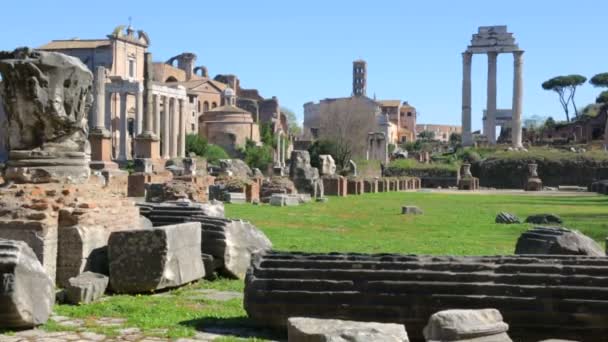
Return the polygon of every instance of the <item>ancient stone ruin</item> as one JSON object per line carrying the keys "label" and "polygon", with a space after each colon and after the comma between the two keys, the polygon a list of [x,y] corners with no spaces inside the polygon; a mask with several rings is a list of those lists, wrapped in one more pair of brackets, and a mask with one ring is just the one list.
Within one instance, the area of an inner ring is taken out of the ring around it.
{"label": "ancient stone ruin", "polygon": [[130,230],[113,233],[110,237],[108,244],[110,283],[113,290],[118,293],[139,293],[180,286],[205,277],[205,271],[201,254],[201,229],[199,223],[193,222],[141,230]]}
{"label": "ancient stone ruin", "polygon": [[559,256],[493,256],[471,257],[427,256],[380,254],[376,255],[354,254],[311,254],[271,252],[257,258],[248,272],[245,290],[245,309],[251,318],[267,326],[285,327],[290,317],[335,318],[368,322],[403,323],[413,341],[423,340],[422,331],[429,318],[437,312],[454,308],[467,309],[496,308],[510,326],[509,334],[514,341],[534,342],[555,336],[566,339],[594,341],[608,333],[608,312],[603,286],[608,280],[608,259],[603,257]]}
{"label": "ancient stone ruin", "polygon": [[310,156],[308,151],[296,150],[297,151],[292,151],[290,169],[290,178],[294,183],[298,193],[302,193],[309,194],[313,197],[317,198],[324,197],[324,192],[323,183],[319,176],[319,171],[310,165]]}
{"label": "ancient stone ruin", "polygon": [[29,328],[45,323],[51,313],[55,299],[54,282],[45,271],[30,247],[25,242],[0,239],[0,328]]}
{"label": "ancient stone ruin", "polygon": [[515,254],[573,255],[594,256],[604,256],[606,255],[603,249],[597,242],[578,231],[560,227],[536,227],[523,233],[518,239],[515,250]]}
{"label": "ancient stone ruin", "polygon": [[9,127],[8,143],[10,150],[5,176],[6,180],[21,183],[45,183],[53,181],[85,182],[89,176],[90,147],[88,140],[87,116],[91,105],[92,74],[79,59],[58,53],[38,51],[25,48],[21,48],[11,52],[0,52],[0,73],[3,79],[1,94],[3,99]]}
{"label": "ancient stone ruin", "polygon": [[479,190],[479,178],[473,176],[471,172],[471,164],[466,163],[461,165],[460,178],[458,182],[458,186],[459,190]]}
{"label": "ancient stone ruin", "polygon": [[528,191],[540,191],[543,189],[543,185],[542,181],[539,177],[537,170],[538,169],[538,165],[534,163],[530,163],[529,165],[528,163],[528,177],[525,186],[525,190]]}

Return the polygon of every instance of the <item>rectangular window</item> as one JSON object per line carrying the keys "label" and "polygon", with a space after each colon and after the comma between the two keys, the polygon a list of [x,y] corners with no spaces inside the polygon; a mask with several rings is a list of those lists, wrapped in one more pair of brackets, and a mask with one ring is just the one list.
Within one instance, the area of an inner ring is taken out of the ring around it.
{"label": "rectangular window", "polygon": [[135,60],[133,59],[129,59],[128,62],[128,74],[130,78],[135,78],[136,76],[135,64]]}

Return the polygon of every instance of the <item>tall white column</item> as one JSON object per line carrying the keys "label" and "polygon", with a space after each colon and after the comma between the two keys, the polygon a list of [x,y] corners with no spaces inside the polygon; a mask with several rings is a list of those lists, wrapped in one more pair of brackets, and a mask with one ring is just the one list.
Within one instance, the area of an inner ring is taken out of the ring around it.
{"label": "tall white column", "polygon": [[172,103],[170,119],[171,128],[170,131],[171,138],[170,149],[170,157],[174,159],[177,155],[178,139],[178,120],[179,100],[175,98],[172,98]]}
{"label": "tall white column", "polygon": [[473,53],[467,52],[462,53],[463,59],[463,69],[462,92],[462,142],[463,146],[473,146],[471,118],[471,76],[472,54]]}
{"label": "tall white column", "polygon": [[179,132],[178,137],[178,156],[182,158],[185,157],[185,148],[186,126],[186,117],[187,113],[186,106],[186,102],[182,98],[179,102],[179,123],[178,128]]}
{"label": "tall white column", "polygon": [[161,122],[161,96],[159,95],[154,95],[153,99],[154,105],[154,115],[153,130],[155,134],[159,137],[161,136],[161,128],[160,130]]}
{"label": "tall white column", "polygon": [[513,53],[514,57],[514,77],[513,92],[512,115],[512,124],[511,128],[512,134],[512,143],[514,148],[519,148],[523,147],[522,142],[522,121],[521,121],[523,102],[523,55],[524,51],[517,51]]}
{"label": "tall white column", "polygon": [[119,155],[118,160],[127,160],[128,155],[128,151],[127,146],[128,142],[127,138],[128,134],[127,106],[127,93],[120,93],[120,130],[119,128],[120,140]]}
{"label": "tall white column", "polygon": [[143,94],[141,91],[136,94],[136,110],[135,117],[134,130],[133,135],[136,136],[142,133],[143,127],[143,115],[144,117],[143,108],[144,108],[143,103]]}
{"label": "tall white column", "polygon": [[111,133],[113,129],[112,126],[112,97],[113,93],[109,92],[106,92],[105,97],[105,106],[104,110],[105,114],[105,118],[104,123],[106,128],[107,128]]}
{"label": "tall white column", "polygon": [[171,99],[163,95],[163,111],[161,128],[162,150],[162,156],[165,160],[170,158],[170,123]]}
{"label": "tall white column", "polygon": [[497,52],[488,52],[488,68],[487,91],[487,104],[486,108],[487,112],[487,116],[486,120],[487,126],[487,134],[488,140],[490,144],[496,144],[496,124],[495,120],[497,103]]}
{"label": "tall white column", "polygon": [[105,102],[106,98],[105,91],[105,67],[97,67],[95,71],[95,85],[94,89],[95,93],[95,108],[94,112],[95,120],[95,129],[99,131],[105,131],[105,119],[106,113]]}

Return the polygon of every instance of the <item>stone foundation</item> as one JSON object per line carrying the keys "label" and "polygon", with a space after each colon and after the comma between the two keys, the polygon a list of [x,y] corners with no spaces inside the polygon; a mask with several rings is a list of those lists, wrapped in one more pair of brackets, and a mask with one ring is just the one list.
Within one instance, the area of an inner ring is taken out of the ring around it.
{"label": "stone foundation", "polygon": [[146,193],[146,185],[154,183],[164,183],[171,180],[173,177],[170,172],[165,171],[160,173],[147,173],[139,172],[133,173],[128,176],[128,197],[145,197]]}
{"label": "stone foundation", "polygon": [[475,257],[342,254],[311,254],[271,252],[256,259],[249,270],[246,280],[244,306],[249,316],[264,326],[285,327],[288,317],[338,318],[360,321],[370,321],[405,324],[412,341],[423,341],[422,331],[430,316],[439,311],[456,308],[465,309],[495,308],[501,312],[510,327],[510,334],[514,341],[533,342],[556,336],[579,341],[602,341],[608,333],[608,298],[604,286],[608,281],[608,259],[604,257],[548,256],[511,256]]}
{"label": "stone foundation", "polygon": [[348,195],[347,188],[347,178],[340,176],[327,176],[322,178],[324,189],[325,195],[328,195],[344,197]]}
{"label": "stone foundation", "polygon": [[347,184],[347,190],[349,195],[359,195],[363,193],[363,180],[357,179],[348,179]]}

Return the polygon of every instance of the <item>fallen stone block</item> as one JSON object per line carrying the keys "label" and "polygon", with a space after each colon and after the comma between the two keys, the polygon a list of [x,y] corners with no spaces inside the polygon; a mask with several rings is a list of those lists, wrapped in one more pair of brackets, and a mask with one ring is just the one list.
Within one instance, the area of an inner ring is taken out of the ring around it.
{"label": "fallen stone block", "polygon": [[498,310],[492,309],[484,309],[480,310],[446,310],[433,314],[423,332],[426,341],[431,342],[451,341],[474,342],[512,342],[507,333],[509,328],[508,324],[504,323],[502,316]]}
{"label": "fallen stone block", "polygon": [[537,224],[562,224],[563,222],[561,218],[557,215],[553,214],[538,214],[536,215],[532,215],[527,217],[525,221],[526,223]]}
{"label": "fallen stone block", "polygon": [[578,231],[560,227],[536,227],[523,233],[518,239],[515,250],[515,254],[544,254],[567,255],[604,256],[606,255],[603,249],[597,242]]}
{"label": "fallen stone block", "polygon": [[45,323],[48,319],[55,301],[55,295],[54,282],[45,270],[31,248],[25,242],[0,239],[0,328],[31,328]]}
{"label": "fallen stone block", "polygon": [[301,200],[300,196],[296,195],[278,194],[273,194],[270,198],[270,205],[275,206],[296,206],[300,204]]}
{"label": "fallen stone block", "polygon": [[119,293],[139,293],[180,286],[204,277],[205,273],[201,252],[201,227],[199,223],[192,222],[154,228],[150,230],[131,230],[112,233],[108,243],[108,251],[110,278],[110,282],[112,290]]}
{"label": "fallen stone block", "polygon": [[202,252],[207,277],[213,277],[216,272],[224,276],[243,279],[250,264],[252,255],[264,251],[271,250],[272,244],[263,232],[247,221],[234,220],[208,216],[196,209],[167,211],[166,206],[142,206],[142,214],[150,218],[155,227],[186,222],[200,222],[202,231],[202,243],[200,248]]}
{"label": "fallen stone block", "polygon": [[91,272],[84,272],[76,277],[70,278],[68,282],[70,283],[66,288],[66,301],[72,304],[88,304],[99,300],[104,295],[110,279],[105,275]]}
{"label": "fallen stone block", "polygon": [[404,326],[399,324],[368,322],[351,321],[335,319],[322,319],[298,317],[294,317],[288,319],[288,342],[295,342],[368,342],[372,341],[393,342],[409,342],[408,336]]}
{"label": "fallen stone block", "polygon": [[497,215],[495,219],[495,223],[502,224],[520,224],[521,222],[519,218],[515,215],[506,212],[502,212]]}
{"label": "fallen stone block", "polygon": [[419,215],[423,214],[423,212],[419,207],[415,206],[403,206],[402,209],[402,214],[405,215]]}
{"label": "fallen stone block", "polygon": [[243,279],[251,263],[252,256],[269,250],[273,247],[270,241],[263,232],[247,221],[224,219],[205,217],[196,217],[191,219],[201,223],[202,233],[202,253],[213,256],[213,264],[208,262],[207,265],[213,265],[213,269],[206,269],[210,276],[216,272],[224,276],[232,278]]}

